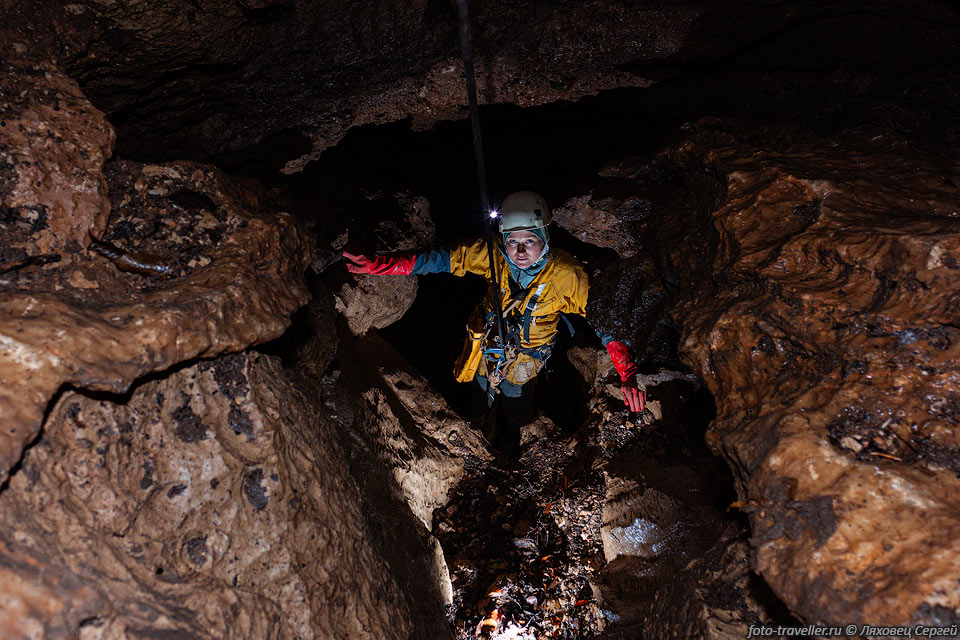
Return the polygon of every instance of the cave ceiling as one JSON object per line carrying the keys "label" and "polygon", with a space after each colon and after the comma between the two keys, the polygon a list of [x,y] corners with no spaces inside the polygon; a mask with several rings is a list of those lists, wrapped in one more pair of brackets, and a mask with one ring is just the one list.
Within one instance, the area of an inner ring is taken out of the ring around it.
{"label": "cave ceiling", "polygon": [[[135,159],[196,159],[232,166],[253,153],[272,153],[285,172],[296,172],[354,127],[410,119],[415,128],[465,116],[455,3],[444,0],[416,0],[383,2],[268,0],[82,0],[73,4],[3,2],[10,26],[3,37],[22,44],[16,50],[43,50],[80,83],[82,90],[118,130],[118,154]],[[529,106],[584,97],[615,88],[645,88],[669,81],[724,70],[867,73],[875,84],[896,83],[955,64],[957,15],[949,5],[933,2],[785,2],[755,0],[721,3],[702,0],[614,1],[476,1],[471,8],[481,103]]]}

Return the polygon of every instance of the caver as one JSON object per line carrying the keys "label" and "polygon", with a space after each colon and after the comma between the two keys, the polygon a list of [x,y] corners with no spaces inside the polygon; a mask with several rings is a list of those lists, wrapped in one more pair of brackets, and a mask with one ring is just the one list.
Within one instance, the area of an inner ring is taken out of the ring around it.
{"label": "caver", "polygon": [[[470,272],[485,277],[490,283],[483,300],[468,320],[466,343],[453,371],[459,382],[473,382],[473,422],[496,447],[509,456],[519,452],[520,427],[531,419],[533,412],[533,393],[537,377],[549,357],[565,314],[585,316],[589,289],[587,274],[582,264],[565,250],[550,247],[548,228],[551,220],[550,210],[542,197],[532,191],[519,191],[504,198],[498,213],[499,236],[495,252],[485,239],[460,242],[446,249],[368,257],[344,252],[348,270],[358,274],[407,275],[450,273],[460,277]],[[597,332],[621,377],[624,403],[633,411],[643,411],[646,394],[637,387],[635,366],[626,346],[609,335]],[[496,403],[502,405],[505,421],[496,420]]]}

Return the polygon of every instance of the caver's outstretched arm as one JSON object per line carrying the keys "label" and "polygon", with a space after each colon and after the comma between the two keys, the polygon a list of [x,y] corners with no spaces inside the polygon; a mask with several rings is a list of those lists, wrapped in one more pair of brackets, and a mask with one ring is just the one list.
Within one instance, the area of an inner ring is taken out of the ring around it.
{"label": "caver's outstretched arm", "polygon": [[[405,252],[369,257],[344,251],[343,256],[348,269],[351,273],[381,275],[410,275],[436,273],[450,273],[461,276],[468,272],[484,274],[489,268],[483,246],[483,240],[472,243],[466,242],[456,244],[451,250],[443,249],[415,252]],[[621,389],[625,405],[633,411],[642,411],[645,407],[645,391],[638,388],[636,377],[637,368],[626,345],[597,330],[598,335],[606,348],[621,379]],[[587,288],[584,272],[582,283],[565,293],[570,300],[569,308],[564,312],[585,315]]]}
{"label": "caver's outstretched arm", "polygon": [[361,254],[353,254],[343,250],[343,255],[348,271],[352,273],[382,275],[412,275],[417,254],[411,252],[407,252],[388,255],[376,256],[370,258]]}

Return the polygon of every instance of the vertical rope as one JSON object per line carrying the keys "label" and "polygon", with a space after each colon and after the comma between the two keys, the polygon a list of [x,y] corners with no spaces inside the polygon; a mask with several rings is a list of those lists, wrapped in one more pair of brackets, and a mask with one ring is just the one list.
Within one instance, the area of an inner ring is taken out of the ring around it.
{"label": "vertical rope", "polygon": [[491,272],[494,310],[496,314],[497,332],[501,346],[505,346],[504,339],[502,308],[500,298],[499,272],[495,258],[494,243],[495,221],[490,215],[491,210],[486,180],[485,165],[479,114],[470,30],[470,21],[467,0],[458,0],[458,5],[460,20],[460,36],[466,86],[470,115],[474,152],[480,192],[482,209],[487,219],[487,249]]}
{"label": "vertical rope", "polygon": [[470,29],[470,20],[467,0],[458,0],[458,5],[460,17],[460,36],[466,85],[472,130],[473,143],[480,191],[482,208],[486,215],[490,210],[490,205],[486,182],[485,165],[480,124]]}

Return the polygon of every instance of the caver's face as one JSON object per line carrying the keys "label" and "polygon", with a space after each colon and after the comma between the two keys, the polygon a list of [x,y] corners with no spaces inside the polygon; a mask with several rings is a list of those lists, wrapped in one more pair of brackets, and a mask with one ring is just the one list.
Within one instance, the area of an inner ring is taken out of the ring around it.
{"label": "caver's face", "polygon": [[507,253],[514,264],[521,268],[526,268],[532,265],[539,259],[544,247],[544,243],[533,231],[512,231],[507,237],[505,244]]}

